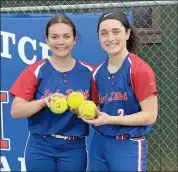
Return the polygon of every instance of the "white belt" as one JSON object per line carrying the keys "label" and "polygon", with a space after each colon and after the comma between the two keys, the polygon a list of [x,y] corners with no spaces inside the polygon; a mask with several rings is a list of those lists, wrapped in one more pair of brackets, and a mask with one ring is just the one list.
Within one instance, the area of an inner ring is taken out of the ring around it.
{"label": "white belt", "polygon": [[65,136],[54,134],[50,135],[56,138],[60,138],[66,140],[70,138],[70,136]]}
{"label": "white belt", "polygon": [[72,140],[79,139],[84,137],[86,136],[64,136],[56,134],[51,134],[53,135],[49,135],[53,137],[62,139],[67,140]]}

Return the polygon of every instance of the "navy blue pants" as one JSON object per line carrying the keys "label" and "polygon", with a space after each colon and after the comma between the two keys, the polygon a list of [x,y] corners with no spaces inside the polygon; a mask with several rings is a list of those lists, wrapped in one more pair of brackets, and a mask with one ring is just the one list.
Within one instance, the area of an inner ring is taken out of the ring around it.
{"label": "navy blue pants", "polygon": [[128,138],[124,139],[116,139],[116,137],[110,137],[95,133],[92,140],[90,147],[89,162],[89,171],[141,171],[146,171],[147,165],[147,142],[145,138],[135,140],[135,139]]}
{"label": "navy blue pants", "polygon": [[87,165],[87,155],[85,138],[78,139],[74,140],[66,140],[57,138],[50,136],[45,137],[35,134],[30,134],[27,144],[25,154],[25,159],[26,167],[27,171],[31,172],[34,171],[46,171],[50,172],[69,171],[86,171]]}

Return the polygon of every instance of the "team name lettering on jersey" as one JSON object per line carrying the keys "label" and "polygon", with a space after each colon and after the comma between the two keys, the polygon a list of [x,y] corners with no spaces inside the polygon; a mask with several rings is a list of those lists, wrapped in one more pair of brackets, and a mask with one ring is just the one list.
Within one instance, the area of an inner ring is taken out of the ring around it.
{"label": "team name lettering on jersey", "polygon": [[[85,98],[87,99],[89,96],[89,90],[82,91],[80,88],[80,90],[76,90],[84,94]],[[48,90],[45,90],[45,94],[40,98],[44,98],[53,94],[53,93]],[[66,92],[67,96],[68,95],[75,90],[71,89],[67,89]],[[60,90],[58,90],[54,93],[60,93]]]}
{"label": "team name lettering on jersey", "polygon": [[107,96],[107,94],[103,96],[99,95],[99,101],[100,103],[104,103],[106,100],[110,102],[112,101],[119,100],[127,101],[127,92],[124,92],[123,95],[120,91],[116,92],[112,91],[114,92],[111,92],[110,96]]}
{"label": "team name lettering on jersey", "polygon": [[108,101],[121,100],[127,101],[127,92],[126,92],[122,94],[120,91],[116,92],[112,91],[114,92],[111,92],[111,95],[108,99]]}
{"label": "team name lettering on jersey", "polygon": [[105,102],[107,97],[107,94],[103,96],[99,95],[99,101],[101,104]]}

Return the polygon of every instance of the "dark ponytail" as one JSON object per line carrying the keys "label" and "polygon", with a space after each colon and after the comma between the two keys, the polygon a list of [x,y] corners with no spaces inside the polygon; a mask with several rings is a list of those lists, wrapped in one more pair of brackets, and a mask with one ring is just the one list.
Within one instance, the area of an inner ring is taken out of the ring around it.
{"label": "dark ponytail", "polygon": [[[127,41],[127,47],[128,51],[134,53],[134,54],[139,55],[141,47],[141,45],[139,37],[138,37],[134,27],[132,26],[130,26],[130,36],[128,40]],[[128,30],[129,29],[126,29],[126,33]]]}

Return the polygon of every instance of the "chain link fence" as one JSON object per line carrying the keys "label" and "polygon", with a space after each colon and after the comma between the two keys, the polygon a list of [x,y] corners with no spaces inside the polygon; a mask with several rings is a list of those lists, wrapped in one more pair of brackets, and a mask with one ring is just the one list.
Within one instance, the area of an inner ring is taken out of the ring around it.
{"label": "chain link fence", "polygon": [[148,165],[148,171],[178,171],[177,145],[178,137],[177,128],[178,130],[177,95],[177,57],[178,59],[177,51],[178,39],[177,35],[178,23],[178,1],[139,1],[127,0],[120,1],[116,0],[110,1],[99,1],[101,0],[93,1],[89,0],[77,1],[79,0],[71,1],[64,1],[60,0],[56,1],[49,0],[43,1],[19,1],[16,0],[12,1],[1,1],[1,13],[22,13],[24,14],[33,13],[92,13],[118,10],[119,11],[128,11],[132,12],[134,19],[134,26],[136,27],[143,46],[141,51],[140,56],[152,66],[156,74],[159,93],[159,116],[157,121],[153,128],[153,132],[148,137],[149,144]]}

